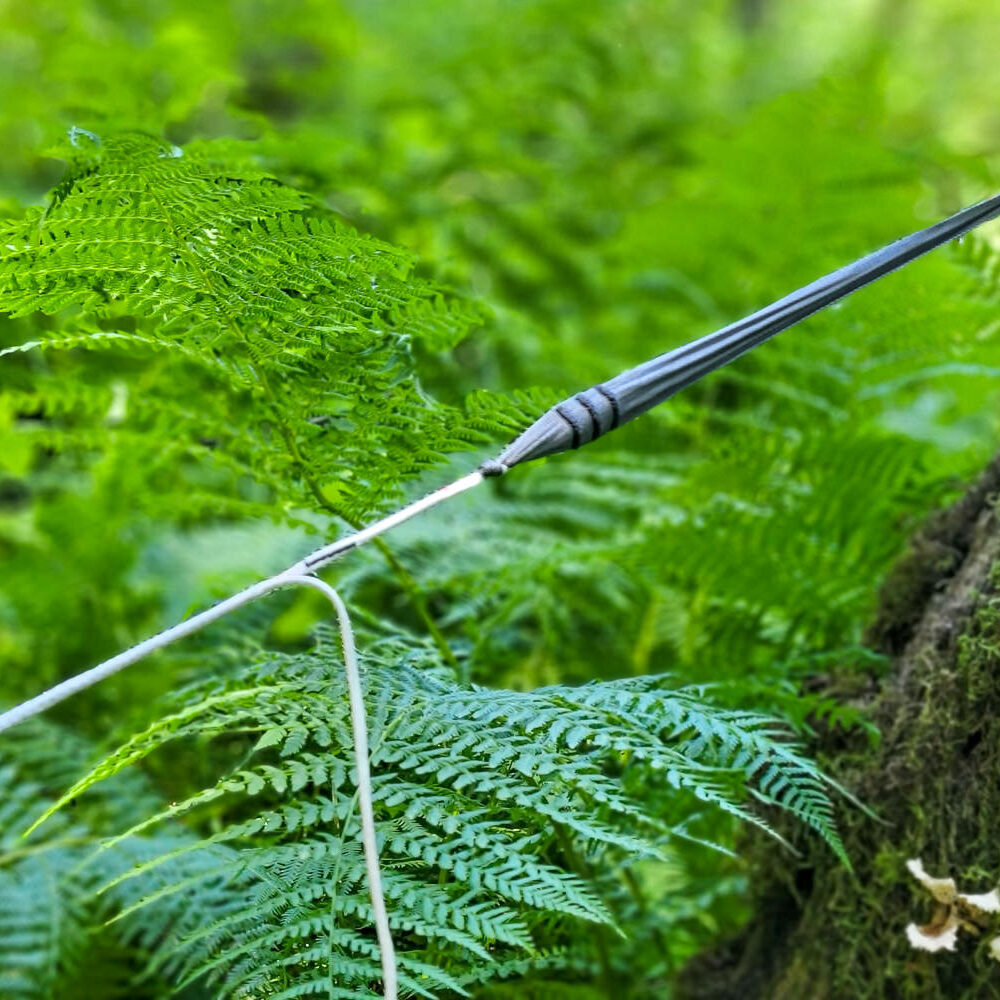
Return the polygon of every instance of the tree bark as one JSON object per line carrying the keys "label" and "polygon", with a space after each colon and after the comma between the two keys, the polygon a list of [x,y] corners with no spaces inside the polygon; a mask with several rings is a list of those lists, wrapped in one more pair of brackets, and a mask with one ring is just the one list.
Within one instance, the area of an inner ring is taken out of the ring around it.
{"label": "tree bark", "polygon": [[961,501],[932,518],[883,587],[879,616],[869,632],[868,643],[890,656],[890,669],[857,698],[883,735],[875,749],[859,735],[825,734],[819,752],[827,770],[879,815],[877,820],[848,805],[842,825],[853,873],[814,848],[806,859],[758,842],[750,847],[755,916],[737,939],[694,960],[681,977],[678,993],[684,1000],[840,1000],[844,998],[903,998],[917,1000],[1000,997],[1000,964],[988,955],[988,942],[1000,929],[977,934],[961,931],[955,953],[914,951],[904,934],[907,923],[925,924],[932,918],[932,899],[906,870],[906,860],[919,857],[931,875],[954,878],[963,893],[984,893],[1000,882],[1000,525],[996,509],[1000,478],[999,458]]}

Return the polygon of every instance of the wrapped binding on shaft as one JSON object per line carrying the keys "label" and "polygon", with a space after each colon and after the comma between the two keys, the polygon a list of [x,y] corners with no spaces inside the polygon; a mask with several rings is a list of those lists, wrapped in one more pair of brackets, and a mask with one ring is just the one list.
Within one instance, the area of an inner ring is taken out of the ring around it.
{"label": "wrapped binding on shaft", "polygon": [[493,461],[482,466],[483,475],[496,475],[517,464],[582,446],[641,414],[787,328],[858,289],[1000,214],[1000,195],[996,195],[941,222],[899,240],[801,288],[748,317],[655,358],[569,398],[551,408],[520,435]]}

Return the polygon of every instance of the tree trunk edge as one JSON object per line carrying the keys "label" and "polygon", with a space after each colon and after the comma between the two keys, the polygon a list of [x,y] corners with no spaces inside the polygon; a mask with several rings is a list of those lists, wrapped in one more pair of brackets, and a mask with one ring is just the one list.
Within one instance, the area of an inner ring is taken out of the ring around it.
{"label": "tree trunk edge", "polygon": [[749,852],[754,917],[736,938],[694,959],[680,975],[675,995],[681,1000],[839,1000],[843,998],[898,998],[902,1000],[1000,998],[1000,964],[988,956],[989,934],[960,933],[956,952],[915,952],[905,937],[906,924],[928,922],[932,909],[930,896],[906,871],[906,860],[919,857],[931,875],[955,878],[960,892],[982,893],[1000,881],[1000,520],[997,515],[1000,455],[960,500],[931,517],[885,582],[867,643],[891,657],[891,667],[860,699],[883,736],[874,750],[857,734],[825,733],[818,751],[824,768],[879,814],[878,822],[850,805],[841,810],[842,834],[856,872],[847,872],[828,852],[798,841],[809,853],[799,858],[771,843],[753,842]]}

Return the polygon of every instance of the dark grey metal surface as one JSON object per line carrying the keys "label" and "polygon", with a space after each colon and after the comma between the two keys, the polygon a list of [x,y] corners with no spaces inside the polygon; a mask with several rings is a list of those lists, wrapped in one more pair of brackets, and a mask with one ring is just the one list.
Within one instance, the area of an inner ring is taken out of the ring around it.
{"label": "dark grey metal surface", "polygon": [[517,464],[579,447],[641,414],[707,374],[723,366],[795,323],[939,246],[1000,215],[1000,193],[930,227],[903,238],[797,290],[748,317],[626,371],[601,384],[574,395],[550,409],[515,439],[497,458],[481,467],[485,475],[496,475]]}

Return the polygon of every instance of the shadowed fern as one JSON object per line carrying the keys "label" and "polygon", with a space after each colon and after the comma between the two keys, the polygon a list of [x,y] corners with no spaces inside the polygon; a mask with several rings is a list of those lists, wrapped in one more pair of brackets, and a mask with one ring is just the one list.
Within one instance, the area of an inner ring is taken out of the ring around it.
{"label": "shadowed fern", "polygon": [[[764,718],[714,707],[702,692],[670,689],[664,679],[650,678],[520,694],[456,687],[427,651],[406,642],[371,639],[366,645],[372,757],[385,889],[408,996],[463,995],[465,983],[489,981],[511,961],[570,969],[588,957],[575,924],[613,925],[626,897],[620,873],[642,859],[668,860],[677,842],[692,838],[686,797],[764,824],[747,793],[788,810],[840,850],[823,778]],[[358,839],[346,694],[334,645],[325,638],[314,653],[291,657],[268,653],[224,682],[204,683],[68,790],[62,805],[151,754],[188,742],[227,741],[239,762],[213,785],[146,817],[103,845],[96,862],[181,820],[205,832],[203,838],[148,859],[107,883],[102,892],[131,924],[150,923],[165,939],[152,964],[175,984],[207,980],[219,997],[368,996],[379,975]]]}

